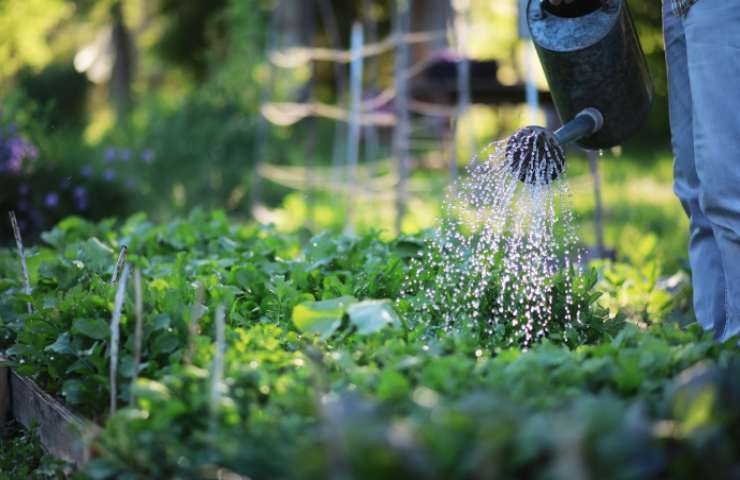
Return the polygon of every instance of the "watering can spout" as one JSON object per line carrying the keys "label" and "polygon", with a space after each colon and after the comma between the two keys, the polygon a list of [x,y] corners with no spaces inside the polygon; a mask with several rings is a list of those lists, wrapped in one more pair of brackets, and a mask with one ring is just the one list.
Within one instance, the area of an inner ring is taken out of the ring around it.
{"label": "watering can spout", "polygon": [[604,126],[604,118],[600,111],[593,107],[589,107],[580,112],[570,121],[554,132],[554,136],[558,143],[562,146],[581,139],[590,135],[595,134]]}

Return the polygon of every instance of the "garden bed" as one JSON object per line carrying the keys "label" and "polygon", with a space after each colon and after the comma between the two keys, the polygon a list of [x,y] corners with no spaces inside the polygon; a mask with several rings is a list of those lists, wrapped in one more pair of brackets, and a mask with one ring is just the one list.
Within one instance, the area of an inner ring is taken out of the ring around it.
{"label": "garden bed", "polygon": [[14,419],[27,429],[35,431],[41,444],[46,451],[58,459],[80,466],[86,463],[90,458],[90,452],[85,437],[90,437],[99,431],[99,427],[73,413],[59,401],[46,393],[31,380],[18,375],[8,367],[0,367],[0,418]]}
{"label": "garden bed", "polygon": [[[415,273],[412,259],[425,242],[411,237],[384,241],[373,235],[355,238],[324,234],[303,241],[260,227],[233,226],[222,214],[195,213],[188,219],[157,226],[137,216],[119,226],[69,219],[44,236],[48,246],[30,253],[33,314],[29,314],[19,281],[9,281],[0,301],[0,337],[16,371],[45,389],[45,394],[15,375],[11,383],[36,398],[29,407],[62,398],[67,406],[102,426],[92,445],[97,455],[82,470],[93,478],[237,478],[324,478],[342,475],[357,478],[527,478],[550,476],[568,466],[565,476],[694,478],[707,468],[729,473],[739,466],[740,416],[737,412],[740,359],[733,345],[719,345],[696,325],[684,329],[665,320],[666,292],[648,290],[610,317],[596,302],[593,274],[574,278],[576,300],[584,308],[580,324],[574,326],[556,318],[545,341],[524,350],[505,327],[483,328],[470,318],[449,329],[433,317],[422,320],[419,305],[430,293],[405,289],[404,278]],[[130,281],[123,304],[114,414],[110,414],[110,322],[117,287],[110,281],[119,246],[129,245],[129,265],[142,273],[141,361],[136,368],[136,290]],[[599,289],[607,292],[603,304],[613,308],[622,284],[637,292],[643,273],[605,265]],[[82,426],[86,422],[54,408],[40,416]],[[0,251],[0,266],[16,271],[14,253]]]}
{"label": "garden bed", "polygon": [[12,409],[14,418],[25,427],[30,429],[35,426],[40,440],[45,449],[56,458],[81,466],[91,458],[89,448],[84,438],[95,434],[100,429],[96,425],[74,414],[61,403],[43,391],[32,381],[11,372]]}

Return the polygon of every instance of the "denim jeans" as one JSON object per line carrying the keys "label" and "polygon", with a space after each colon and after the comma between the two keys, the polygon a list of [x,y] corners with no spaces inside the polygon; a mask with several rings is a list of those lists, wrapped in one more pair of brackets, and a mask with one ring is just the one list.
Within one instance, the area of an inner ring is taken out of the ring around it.
{"label": "denim jeans", "polygon": [[673,16],[670,2],[666,0],[663,6],[663,15],[669,90],[670,119],[674,156],[674,190],[690,220],[689,253],[694,294],[694,307],[698,322],[707,330],[714,330],[717,339],[724,340],[740,333],[740,9],[737,1],[719,0],[702,0],[693,5],[685,17]]}

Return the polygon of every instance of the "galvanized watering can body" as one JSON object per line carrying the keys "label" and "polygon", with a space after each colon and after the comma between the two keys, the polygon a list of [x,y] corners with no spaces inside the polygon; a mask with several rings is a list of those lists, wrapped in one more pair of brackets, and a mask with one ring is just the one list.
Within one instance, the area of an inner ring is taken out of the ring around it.
{"label": "galvanized watering can body", "polygon": [[602,0],[600,7],[588,13],[573,17],[558,16],[547,10],[540,0],[529,0],[527,18],[532,38],[549,84],[552,97],[561,119],[566,124],[584,109],[594,108],[603,114],[604,124],[598,131],[577,141],[580,146],[590,149],[609,148],[620,144],[639,130],[648,116],[654,97],[654,86],[625,0]]}

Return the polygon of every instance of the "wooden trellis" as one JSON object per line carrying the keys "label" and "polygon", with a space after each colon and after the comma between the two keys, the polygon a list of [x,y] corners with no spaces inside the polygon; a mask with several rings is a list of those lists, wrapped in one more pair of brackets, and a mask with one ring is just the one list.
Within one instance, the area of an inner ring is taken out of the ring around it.
{"label": "wooden trellis", "polygon": [[[362,136],[375,144],[368,147],[374,158],[378,158],[378,129],[393,129],[392,154],[388,159],[394,166],[396,183],[390,187],[394,193],[396,213],[395,229],[400,230],[408,201],[408,179],[411,173],[411,152],[417,148],[433,146],[445,150],[445,137],[436,135],[439,140],[414,142],[410,135],[429,127],[425,122],[418,122],[411,117],[412,112],[418,118],[440,118],[449,123],[466,111],[470,103],[469,82],[466,78],[464,65],[459,69],[461,78],[458,83],[464,92],[457,107],[410,99],[409,82],[435,62],[435,49],[411,64],[410,47],[445,42],[448,37],[448,29],[411,32],[410,1],[398,0],[392,21],[393,31],[387,37],[378,41],[365,42],[365,28],[359,23],[354,24],[351,50],[340,49],[336,20],[329,1],[316,0],[322,20],[333,48],[318,48],[293,45],[283,48],[275,48],[275,40],[271,41],[267,55],[271,70],[304,68],[318,62],[330,62],[334,64],[339,104],[326,104],[310,98],[304,101],[280,102],[270,100],[269,86],[262,103],[261,114],[265,121],[278,126],[292,126],[313,118],[327,119],[336,122],[333,169],[328,178],[320,177],[317,169],[307,169],[307,177],[300,183],[309,191],[315,186],[336,188],[338,182],[349,186],[341,190],[352,192],[347,196],[347,231],[352,229],[354,201],[361,191],[377,193],[371,181],[357,182],[359,171],[369,175],[369,169],[357,170]],[[363,96],[363,70],[365,65],[381,55],[394,52],[394,83],[370,98]],[[259,161],[256,171],[258,176],[295,189],[296,181],[281,182],[282,175],[274,175],[276,167]],[[450,171],[453,178],[457,173],[454,145],[450,160]],[[262,132],[258,159],[264,157],[264,138],[267,134]],[[341,105],[344,97],[348,98],[347,106]],[[345,149],[339,148],[344,141]],[[350,73],[345,72],[348,64]]]}

